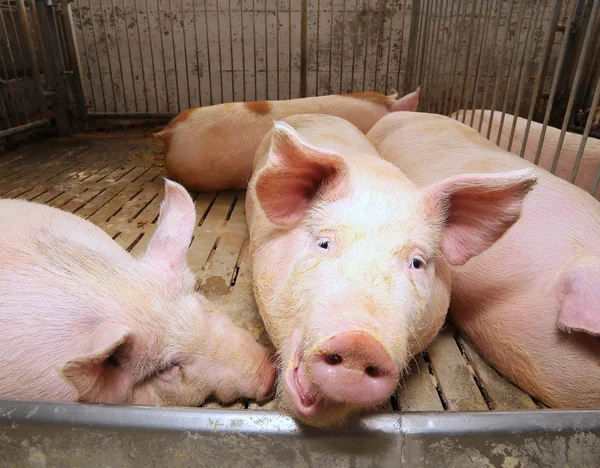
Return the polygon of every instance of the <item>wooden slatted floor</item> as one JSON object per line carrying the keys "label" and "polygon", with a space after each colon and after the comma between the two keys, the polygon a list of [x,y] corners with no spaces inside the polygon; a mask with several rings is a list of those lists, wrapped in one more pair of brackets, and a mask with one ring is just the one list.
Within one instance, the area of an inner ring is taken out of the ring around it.
{"label": "wooden slatted floor", "polygon": [[[163,192],[163,170],[161,149],[149,137],[115,136],[109,137],[89,134],[68,138],[57,138],[27,144],[0,156],[0,198],[20,198],[50,205],[76,214],[96,224],[107,232],[124,248],[136,256],[143,252],[155,228]],[[530,397],[506,381],[482,360],[467,341],[448,326],[427,350],[415,358],[410,375],[404,377],[399,390],[386,406],[388,410],[415,411],[499,410],[534,409],[539,407]],[[269,345],[268,338],[262,326],[253,297],[248,262],[248,238],[244,209],[245,192],[221,192],[208,194],[192,194],[196,204],[197,226],[189,254],[190,266],[197,275],[201,291],[211,300],[218,304],[237,324],[246,328],[263,344]],[[229,408],[276,409],[275,401],[260,406],[241,402]],[[219,407],[217,402],[207,402],[205,407]]]}

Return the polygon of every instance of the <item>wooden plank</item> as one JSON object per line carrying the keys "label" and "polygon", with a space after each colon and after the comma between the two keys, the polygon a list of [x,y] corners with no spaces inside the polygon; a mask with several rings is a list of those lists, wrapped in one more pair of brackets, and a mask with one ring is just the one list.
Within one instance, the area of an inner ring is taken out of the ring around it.
{"label": "wooden plank", "polygon": [[476,384],[464,358],[461,353],[454,338],[454,329],[449,325],[428,348],[432,368],[439,383],[439,387],[447,406],[450,411],[487,410],[488,408],[484,399]]}
{"label": "wooden plank", "polygon": [[487,397],[493,409],[505,411],[512,410],[533,410],[537,408],[534,402],[530,396],[505,379],[489,365],[485,361],[477,352],[474,347],[468,340],[461,336],[459,342],[485,391]]}
{"label": "wooden plank", "polygon": [[444,409],[441,401],[437,392],[435,378],[430,372],[429,365],[424,359],[421,353],[416,356],[410,367],[409,374],[403,378],[396,394],[400,411],[408,412],[419,411],[443,411]]}

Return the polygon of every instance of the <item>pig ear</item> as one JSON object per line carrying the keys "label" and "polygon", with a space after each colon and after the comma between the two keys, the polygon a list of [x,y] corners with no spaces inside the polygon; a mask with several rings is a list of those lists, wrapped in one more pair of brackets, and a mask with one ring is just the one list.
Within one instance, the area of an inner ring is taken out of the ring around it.
{"label": "pig ear", "polygon": [[557,327],[568,332],[575,331],[587,333],[594,336],[600,336],[600,266],[590,266],[586,265],[573,268],[563,277],[559,290],[561,305],[559,312]]}
{"label": "pig ear", "polygon": [[131,375],[119,365],[113,357],[121,347],[126,345],[131,339],[131,330],[125,326],[117,324],[109,324],[97,328],[92,334],[87,344],[88,352],[65,363],[59,371],[60,375],[78,392],[78,401],[122,403],[126,403],[132,384]]}
{"label": "pig ear", "polygon": [[193,201],[185,188],[165,178],[165,198],[161,205],[158,226],[146,250],[146,258],[152,260],[168,264],[170,268],[176,270],[184,268],[187,264],[187,253],[192,237],[196,221],[195,209]]}
{"label": "pig ear", "polygon": [[405,111],[416,112],[419,104],[420,86],[415,91],[404,96],[398,100],[394,102],[390,108],[391,112],[401,111]]}
{"label": "pig ear", "polygon": [[301,220],[314,199],[323,198],[333,201],[344,196],[346,187],[347,168],[343,159],[338,153],[316,147],[306,142],[288,125],[282,122],[275,122],[273,127],[271,145],[267,164],[258,177],[255,185],[257,198],[269,221],[276,225],[287,228],[292,227]]}
{"label": "pig ear", "polygon": [[523,199],[536,183],[536,177],[529,169],[504,173],[490,174],[471,174],[461,175],[444,180],[425,189],[425,199],[433,214],[442,216],[444,224],[442,244],[442,252],[451,265],[462,265],[472,257],[482,253],[499,239],[520,217]]}

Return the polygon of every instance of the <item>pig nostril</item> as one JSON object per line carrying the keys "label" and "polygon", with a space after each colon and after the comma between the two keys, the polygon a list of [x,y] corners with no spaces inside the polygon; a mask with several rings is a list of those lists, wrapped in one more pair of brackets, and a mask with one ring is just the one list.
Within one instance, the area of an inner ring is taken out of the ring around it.
{"label": "pig nostril", "polygon": [[368,366],[365,370],[365,371],[368,376],[376,378],[376,377],[380,377],[382,375],[381,371],[378,367],[374,366]]}
{"label": "pig nostril", "polygon": [[325,356],[325,362],[330,365],[334,366],[340,364],[342,361],[342,357],[338,354],[333,353]]}

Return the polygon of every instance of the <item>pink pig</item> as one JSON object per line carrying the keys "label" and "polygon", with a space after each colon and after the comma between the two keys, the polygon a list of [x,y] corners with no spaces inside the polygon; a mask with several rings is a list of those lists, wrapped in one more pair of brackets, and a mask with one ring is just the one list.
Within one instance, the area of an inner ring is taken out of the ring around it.
{"label": "pink pig", "polygon": [[224,402],[240,397],[263,398],[270,392],[275,376],[269,353],[254,341],[250,333],[234,326],[226,316],[213,311],[208,301],[195,291],[196,281],[187,265],[186,256],[195,225],[195,209],[190,196],[180,185],[167,181],[157,229],[143,257],[136,259],[120,247],[103,230],[76,216],[45,205],[17,200],[0,200],[0,324],[3,332],[0,348],[0,398],[167,405],[197,406],[212,394]]}
{"label": "pink pig", "polygon": [[393,165],[383,160],[359,129],[339,117],[320,115],[298,115],[276,123],[259,147],[245,205],[250,233],[250,253],[255,295],[264,324],[279,354],[280,370],[279,392],[283,406],[307,424],[322,426],[338,424],[353,412],[380,404],[395,390],[400,373],[406,369],[412,356],[432,341],[445,320],[450,297],[448,264],[461,264],[490,247],[520,216],[522,199],[536,181],[528,170],[494,175],[469,175],[452,178],[420,190]]}
{"label": "pink pig", "polygon": [[[589,192],[592,187],[594,178],[600,165],[600,139],[588,137],[574,184]],[[555,175],[565,180],[570,179],[582,138],[579,134],[566,132],[556,170]],[[538,166],[550,171],[552,166],[561,131],[551,126],[547,126]],[[542,130],[542,124],[532,121],[523,158],[534,163]],[[510,152],[520,156],[521,149],[525,134],[527,120],[518,116]],[[501,134],[500,147],[507,150],[514,119],[512,115],[506,113]],[[495,143],[497,139],[502,113],[496,111],[493,116],[490,140]],[[474,114],[473,128],[478,129],[481,114],[480,110],[472,111],[468,110],[466,114],[465,124],[469,124]],[[483,114],[481,134],[487,135],[491,112],[487,109]],[[459,115],[459,121],[462,121],[464,111],[460,110]],[[600,200],[600,189],[595,197]]]}
{"label": "pink pig", "polygon": [[321,113],[339,116],[351,122],[365,134],[376,121],[390,112],[402,110],[416,110],[419,90],[398,100],[396,92],[388,96],[378,93],[368,92],[345,95],[336,95],[277,101],[264,101],[240,103],[230,103],[187,110],[176,116],[165,129],[155,135],[164,145],[165,165],[169,176],[191,190],[200,191],[210,191],[230,189],[245,189],[252,174],[252,166],[257,148],[272,126],[272,122],[296,114]]}
{"label": "pink pig", "polygon": [[450,118],[431,114],[397,113],[383,119],[367,134],[385,159],[393,163],[420,187],[472,172],[498,173],[506,170],[527,169],[537,174],[538,184],[525,200],[522,219],[486,252],[452,271],[451,316],[493,366],[527,392],[553,407],[600,408],[600,246],[600,204],[581,189],[501,149],[471,128]]}

